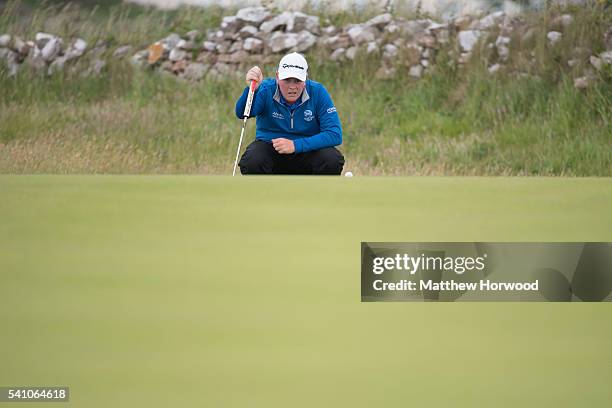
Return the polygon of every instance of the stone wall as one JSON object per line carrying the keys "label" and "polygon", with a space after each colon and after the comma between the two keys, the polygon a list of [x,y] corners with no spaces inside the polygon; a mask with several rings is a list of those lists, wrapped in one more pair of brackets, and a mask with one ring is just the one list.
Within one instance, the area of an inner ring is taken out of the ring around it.
{"label": "stone wall", "polygon": [[[108,58],[128,59],[135,68],[156,70],[188,81],[214,80],[233,75],[243,75],[248,66],[275,64],[283,54],[294,51],[307,54],[315,53],[318,57],[341,63],[355,59],[360,55],[375,55],[379,65],[376,76],[381,79],[392,78],[402,70],[417,80],[435,68],[436,56],[442,52],[447,54],[446,63],[462,65],[468,62],[476,49],[486,56],[490,75],[505,71],[513,49],[520,48],[522,54],[538,32],[518,15],[511,16],[500,11],[481,16],[462,16],[446,21],[398,18],[389,13],[381,14],[363,23],[347,25],[343,27],[323,26],[319,18],[296,11],[286,11],[276,15],[262,7],[248,7],[238,11],[236,15],[224,17],[219,28],[202,32],[195,29],[182,35],[173,33],[143,49],[138,50],[127,44],[111,49],[102,41],[91,47],[82,39],[66,40],[47,33],[38,33],[34,39],[29,41],[7,34],[0,36],[0,55],[10,75],[17,75],[24,63],[48,75],[67,69],[79,69],[82,75],[99,75],[105,70]],[[574,48],[563,63],[570,67],[581,66],[581,73],[575,77],[575,86],[581,88],[588,87],[594,80],[596,71],[612,63],[612,27],[602,37],[603,49]],[[554,18],[545,39],[547,47],[554,47],[561,43],[565,32],[575,23],[572,14],[560,14]],[[529,63],[535,64],[535,52],[521,56]],[[79,65],[74,63],[87,55],[87,62]]]}

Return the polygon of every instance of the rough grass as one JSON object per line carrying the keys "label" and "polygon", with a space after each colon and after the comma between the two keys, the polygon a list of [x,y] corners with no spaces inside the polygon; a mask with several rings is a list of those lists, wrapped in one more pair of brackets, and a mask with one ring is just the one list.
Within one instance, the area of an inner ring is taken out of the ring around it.
{"label": "rough grass", "polygon": [[[348,161],[344,169],[366,175],[408,174],[447,175],[531,175],[612,176],[612,69],[597,73],[596,85],[587,90],[575,90],[572,79],[581,73],[566,66],[574,47],[588,44],[594,54],[601,50],[601,34],[610,24],[610,16],[589,7],[573,11],[579,25],[565,33],[562,42],[552,49],[543,42],[556,11],[533,12],[525,17],[541,23],[534,37],[535,44],[515,45],[510,66],[519,69],[525,50],[534,50],[536,63],[520,75],[510,72],[490,77],[485,70],[493,57],[484,50],[477,51],[465,70],[447,66],[446,52],[439,52],[438,69],[420,81],[413,81],[401,69],[396,78],[386,81],[374,79],[380,56],[363,57],[339,66],[311,53],[311,78],[326,84],[339,111],[344,130],[343,151]],[[184,83],[166,75],[135,71],[126,61],[112,61],[101,78],[83,78],[69,72],[46,78],[23,70],[17,78],[9,78],[0,66],[0,173],[193,173],[226,174],[231,170],[241,125],[233,113],[234,104],[245,83],[238,77],[219,82]],[[78,13],[77,26],[70,26],[74,33],[83,31],[89,41],[111,36],[111,44],[144,44],[163,37],[170,31],[184,32],[191,29],[216,26],[223,10],[193,12],[183,8],[171,13],[117,5],[101,14],[70,7],[57,13],[59,19],[75,18],[69,13]],[[13,18],[6,10],[0,19],[0,31],[19,32],[23,19]],[[30,34],[45,28],[50,13],[42,11],[27,24]],[[247,129],[247,141],[253,140],[255,123],[251,121]],[[372,16],[372,11],[349,14],[352,18]],[[272,77],[275,67],[267,65],[265,73]],[[94,25],[100,18],[107,23]]]}

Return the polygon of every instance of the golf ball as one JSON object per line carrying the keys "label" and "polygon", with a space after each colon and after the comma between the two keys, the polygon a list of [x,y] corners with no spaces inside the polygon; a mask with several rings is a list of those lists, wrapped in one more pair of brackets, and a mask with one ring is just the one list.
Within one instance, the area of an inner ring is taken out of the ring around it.
{"label": "golf ball", "polygon": [[345,177],[353,177],[353,173],[349,171],[345,172]]}

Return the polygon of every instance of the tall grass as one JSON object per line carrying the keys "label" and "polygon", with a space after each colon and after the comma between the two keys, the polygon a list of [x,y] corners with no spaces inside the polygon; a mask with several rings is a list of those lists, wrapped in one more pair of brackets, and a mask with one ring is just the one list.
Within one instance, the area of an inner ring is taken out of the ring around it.
{"label": "tall grass", "polygon": [[[465,68],[447,65],[447,50],[440,51],[435,71],[418,81],[412,80],[403,68],[393,80],[376,80],[375,74],[380,62],[380,55],[360,56],[354,61],[338,65],[312,52],[310,76],[328,87],[338,109],[344,129],[344,142],[341,148],[347,159],[346,169],[358,174],[427,174],[612,176],[612,69],[597,73],[596,85],[583,91],[573,87],[573,78],[581,73],[566,65],[576,45],[588,46],[593,53],[601,51],[603,32],[610,24],[610,16],[588,8],[573,11],[579,25],[565,32],[563,42],[552,48],[545,41],[546,31],[551,28],[553,14],[549,11],[532,12],[525,17],[540,22],[532,44],[512,43],[511,72],[493,76],[485,68],[496,59],[483,46]],[[224,174],[230,172],[241,125],[233,113],[234,104],[245,84],[241,78],[185,83],[167,75],[135,70],[125,60],[110,61],[106,72],[99,78],[83,78],[69,71],[47,77],[25,70],[12,79],[0,67],[0,173],[201,173]],[[132,12],[134,6],[117,6],[100,18],[107,23],[94,26],[91,11],[79,10],[78,34],[87,33],[89,40],[115,38],[117,43],[147,44],[172,32],[215,27],[223,12],[184,9],[171,13],[142,8]],[[0,31],[24,34],[45,29],[51,14],[35,11],[27,25],[5,11],[0,18]],[[521,56],[533,48],[536,63],[526,66]],[[254,136],[254,123],[248,124],[248,140]],[[265,66],[265,74],[273,76],[274,66]],[[360,20],[368,19],[372,13],[367,12]]]}

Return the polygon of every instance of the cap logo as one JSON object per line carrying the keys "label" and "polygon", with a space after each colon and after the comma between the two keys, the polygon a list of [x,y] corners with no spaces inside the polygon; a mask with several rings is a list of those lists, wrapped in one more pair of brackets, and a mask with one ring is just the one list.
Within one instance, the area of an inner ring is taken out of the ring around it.
{"label": "cap logo", "polygon": [[304,70],[304,67],[296,65],[286,64],[286,63],[282,65],[282,68],[297,68],[303,70]]}

